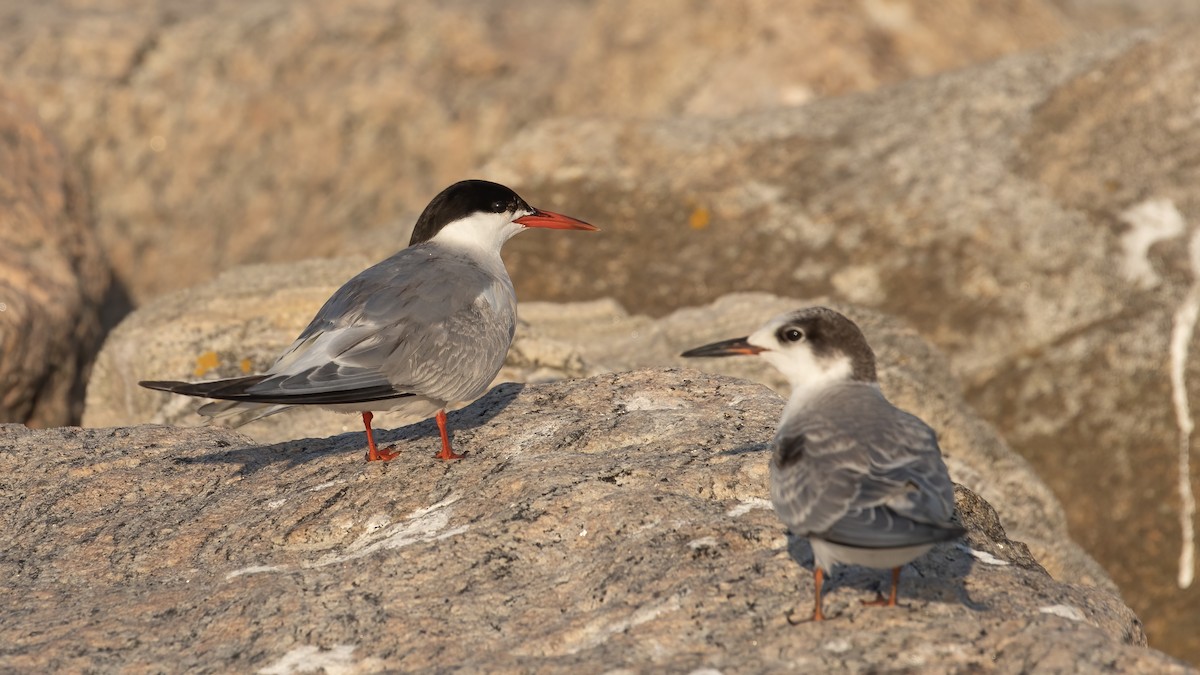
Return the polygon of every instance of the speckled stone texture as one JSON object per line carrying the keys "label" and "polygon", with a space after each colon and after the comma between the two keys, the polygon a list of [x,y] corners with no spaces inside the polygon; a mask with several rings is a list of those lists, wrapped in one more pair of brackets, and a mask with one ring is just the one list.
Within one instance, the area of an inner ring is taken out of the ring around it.
{"label": "speckled stone texture", "polygon": [[[1185,334],[1200,296],[1200,115],[1200,46],[1195,22],[1107,35],[872,92],[728,120],[555,120],[526,131],[497,153],[487,170],[537,204],[580,211],[604,229],[603,238],[516,239],[506,251],[517,284],[535,281],[544,299],[614,298],[631,311],[660,314],[736,291],[763,290],[794,297],[826,296],[898,315],[945,352],[971,403],[1042,476],[1067,506],[1071,530],[1114,576],[1128,601],[1147,617],[1150,639],[1200,663],[1200,582],[1183,591],[1177,585],[1182,544],[1177,461],[1181,431],[1173,401],[1182,392],[1200,402],[1200,348]],[[1200,495],[1200,474],[1193,469],[1185,481]],[[1173,356],[1172,333],[1182,336]],[[1184,375],[1173,390],[1174,368]]]}
{"label": "speckled stone texture", "polygon": [[[1016,3],[922,2],[731,2],[696,13],[693,4],[539,0],[511,5],[479,0],[339,0],[335,2],[60,0],[0,3],[0,63],[7,85],[30,101],[45,126],[61,136],[91,195],[99,236],[139,302],[249,260],[289,260],[333,253],[382,258],[402,244],[416,211],[444,184],[471,174],[509,182],[533,202],[587,218],[604,228],[603,237],[520,237],[505,250],[520,298],[562,300],[613,297],[633,312],[659,315],[752,288],[800,298],[826,297],[898,315],[944,351],[971,404],[1037,469],[1066,506],[1072,534],[1110,570],[1128,601],[1147,618],[1150,642],[1200,663],[1200,583],[1183,592],[1176,585],[1181,544],[1176,466],[1181,433],[1172,397],[1200,400],[1200,361],[1186,339],[1177,358],[1167,344],[1200,297],[1198,64],[1197,4],[1180,0],[1030,0]],[[1053,48],[954,71],[1000,54],[1053,43]],[[1122,31],[1077,40],[1081,32],[1110,28]],[[1165,25],[1130,31],[1127,27],[1153,20]],[[1171,388],[1176,361],[1185,384]],[[1200,493],[1196,471],[1182,481]]]}
{"label": "speckled stone texture", "polygon": [[[196,426],[206,419],[194,414],[200,400],[147,390],[136,385],[142,379],[207,379],[237,376],[267,368],[282,348],[291,342],[330,293],[365,264],[358,259],[244,267],[226,273],[213,283],[166,296],[136,311],[112,333],[99,357],[88,390],[87,426],[118,426],[149,422]],[[942,357],[908,326],[877,313],[839,304],[838,308],[861,323],[879,357],[883,390],[938,429],[951,467],[960,482],[978,492],[998,509],[1011,533],[1032,547],[1038,558],[1056,579],[1116,589],[1106,572],[1069,537],[1062,506],[1025,460],[1016,455],[966,404]],[[744,334],[771,316],[821,301],[803,301],[760,294],[730,295],[708,306],[681,310],[661,319],[629,315],[613,302],[521,304],[517,337],[497,381],[538,382],[666,364],[695,367],[766,382],[783,394],[788,390],[780,374],[755,358],[691,361],[678,357],[683,350],[715,340]],[[262,443],[362,431],[359,416],[308,409],[279,414],[241,427],[242,432]],[[390,412],[376,416],[377,429],[415,422]]]}
{"label": "speckled stone texture", "polygon": [[796,671],[1025,672],[1191,672],[1162,653],[1145,648],[1140,623],[1115,595],[1103,589],[1054,582],[1020,544],[1009,540],[990,506],[965,489],[956,492],[968,539],[940,547],[904,570],[901,608],[861,607],[886,581],[884,572],[845,568],[826,587],[826,623],[802,622],[811,610],[811,552],[802,541],[790,541],[767,504],[767,449],[779,409],[779,397],[764,386],[689,370],[647,370],[550,384],[504,385],[450,418],[465,461],[434,461],[435,426],[425,423],[380,434],[403,451],[392,463],[365,464],[358,434],[261,446],[230,430],[157,427],[34,430],[0,427],[0,572],[7,581],[0,589],[0,667],[10,670],[301,672],[300,667],[347,673],[426,669],[510,672],[686,671],[703,667],[729,672]]}

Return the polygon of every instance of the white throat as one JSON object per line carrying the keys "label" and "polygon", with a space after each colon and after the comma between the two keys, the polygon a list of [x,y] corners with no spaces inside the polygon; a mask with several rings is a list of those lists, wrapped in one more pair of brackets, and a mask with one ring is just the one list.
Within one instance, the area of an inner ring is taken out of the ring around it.
{"label": "white throat", "polygon": [[790,411],[802,409],[832,387],[851,381],[853,370],[850,358],[844,356],[823,364],[819,367],[808,368],[801,371],[780,369],[788,378],[792,388],[786,408]]}
{"label": "white throat", "polygon": [[461,250],[476,258],[484,259],[494,257],[498,258],[502,246],[510,238],[525,228],[520,224],[512,221],[513,214],[505,213],[486,213],[480,212],[450,223],[441,229],[431,240],[436,244]]}

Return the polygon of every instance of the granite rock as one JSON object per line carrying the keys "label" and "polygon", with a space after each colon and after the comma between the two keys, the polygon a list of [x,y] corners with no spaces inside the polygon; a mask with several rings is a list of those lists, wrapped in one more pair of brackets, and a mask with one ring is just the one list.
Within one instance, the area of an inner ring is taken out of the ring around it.
{"label": "granite rock", "polygon": [[780,404],[777,395],[761,385],[691,370],[643,370],[547,384],[505,384],[451,417],[465,460],[448,464],[431,458],[437,430],[428,422],[381,434],[403,450],[391,463],[364,464],[358,434],[261,446],[231,431],[150,426],[98,429],[0,427],[0,572],[8,581],[0,590],[6,611],[0,621],[0,667],[10,670],[92,670],[224,672],[374,672],[410,670],[566,671],[627,669],[681,672],[693,670],[916,671],[1195,672],[1145,645],[1138,619],[1114,594],[1101,588],[1056,582],[1004,530],[986,502],[963,488],[956,491],[967,540],[942,546],[905,569],[902,608],[861,607],[885,583],[884,572],[845,568],[826,587],[827,622],[802,622],[811,608],[811,553],[802,541],[790,541],[768,506],[766,449]]}
{"label": "granite rock", "polygon": [[563,114],[698,115],[723,114],[877,86],[1056,41],[1072,30],[1049,0],[1025,0],[998,8],[962,0],[943,1],[935,12],[914,0],[846,4],[835,0],[722,2],[697,13],[690,2],[551,0],[499,3],[488,0],[339,0],[314,4],[279,0],[155,0],[50,0],[0,3],[5,39],[0,46],[0,68],[66,141],[94,199],[97,226],[119,276],[137,301],[203,281],[236,264],[396,249],[419,209],[442,187],[465,176],[516,132],[534,121]]}
{"label": "granite rock", "polygon": [[39,121],[36,115],[8,87],[0,87],[0,384],[0,421],[21,422],[37,427],[77,423],[82,412],[84,386],[91,361],[99,347],[103,329],[102,307],[110,289],[111,273],[92,228],[91,215],[79,178],[57,140]]}
{"label": "granite rock", "polygon": [[604,236],[587,241],[515,240],[507,251],[517,284],[537,281],[545,299],[613,298],[635,313],[662,314],[736,291],[763,290],[791,297],[827,297],[898,316],[945,352],[972,405],[1027,459],[1066,505],[1070,529],[1114,577],[1133,607],[1148,617],[1151,642],[1200,661],[1200,584],[1186,585],[1197,569],[1182,553],[1194,546],[1185,492],[1200,493],[1200,475],[1182,465],[1192,442],[1187,401],[1200,400],[1200,355],[1192,339],[1200,296],[1200,168],[1195,149],[1200,147],[1200,45],[1193,22],[1111,34],[872,92],[726,120],[555,120],[526,131],[497,153],[486,170],[548,208],[571,205],[605,228]]}
{"label": "granite rock", "polygon": [[[1178,589],[1184,522],[1182,488],[1200,486],[1178,463],[1190,454],[1186,406],[1176,413],[1172,401],[1199,397],[1188,319],[1200,300],[1196,229],[1197,55],[1193,4],[1174,0],[1063,0],[1006,4],[999,10],[964,2],[946,16],[969,12],[968,52],[947,46],[965,35],[941,26],[948,43],[920,46],[920,3],[864,2],[802,23],[812,36],[863,35],[888,58],[876,62],[838,48],[790,59],[775,77],[770,1],[726,7],[716,28],[684,3],[661,4],[662,13],[630,3],[534,2],[528,15],[465,0],[450,3],[367,1],[315,5],[269,0],[204,2],[66,1],[0,4],[0,60],[10,81],[66,141],[93,195],[100,234],[139,299],[196,281],[244,260],[277,260],[353,250],[375,260],[398,248],[413,214],[435,190],[491,157],[477,173],[514,184],[529,200],[596,221],[605,237],[582,239],[522,237],[507,250],[520,297],[555,300],[614,297],[634,312],[660,314],[750,288],[807,298],[823,296],[900,316],[945,351],[972,404],[1032,463],[1067,506],[1071,530],[1113,573],[1130,603],[1149,618],[1152,643],[1200,661],[1199,585]],[[1094,37],[932,78],[901,82],[910,76],[1075,34],[1148,21],[1169,25]],[[764,39],[712,63],[726,32]],[[827,59],[829,80],[797,83],[790,74]],[[612,46],[664,60],[641,73]],[[1011,10],[1017,35],[991,21]],[[698,77],[693,65],[707,63],[720,78]],[[922,53],[950,55],[926,69]],[[860,87],[868,93],[820,99]],[[727,92],[744,83],[745,102]]]}
{"label": "granite rock", "polygon": [[[334,288],[364,265],[363,261],[352,259],[243,267],[226,273],[215,282],[160,298],[137,310],[113,332],[99,357],[88,390],[87,426],[104,427],[152,422],[188,426],[202,424],[196,399],[147,390],[136,385],[142,379],[205,379],[237,376],[265,369],[302,328]],[[1066,527],[1062,506],[1025,460],[1009,450],[1000,437],[967,406],[942,357],[908,326],[878,313],[835,304],[860,323],[879,357],[881,386],[897,403],[924,418],[939,432],[949,465],[958,481],[980,494],[999,510],[1010,533],[1028,544],[1055,579],[1116,589],[1106,573],[1072,541]],[[544,382],[600,373],[674,364],[767,382],[778,392],[786,393],[786,384],[776,371],[755,359],[685,360],[678,355],[686,349],[718,339],[742,335],[777,313],[816,303],[759,294],[729,295],[708,306],[681,310],[661,319],[629,315],[613,302],[521,304],[517,337],[497,381]],[[363,430],[358,416],[310,409],[283,413],[241,427],[241,431],[261,442],[275,443],[308,436],[326,436]],[[393,413],[379,413],[374,426],[382,429],[415,421]]]}

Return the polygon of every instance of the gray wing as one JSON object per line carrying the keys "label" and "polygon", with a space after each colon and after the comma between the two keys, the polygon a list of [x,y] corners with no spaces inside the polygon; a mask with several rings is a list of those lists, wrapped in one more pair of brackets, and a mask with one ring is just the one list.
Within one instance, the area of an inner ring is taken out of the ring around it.
{"label": "gray wing", "polygon": [[856,383],[840,387],[814,402],[780,426],[771,463],[771,495],[779,517],[797,534],[821,534],[823,538],[851,545],[867,547],[897,546],[951,538],[962,531],[950,522],[954,510],[953,487],[937,444],[935,433],[918,418],[892,406],[875,387]]}
{"label": "gray wing", "polygon": [[267,378],[248,389],[248,393],[261,396],[360,391],[377,395],[386,389],[397,395],[412,394],[446,401],[465,400],[479,396],[502,366],[515,329],[515,298],[507,276],[495,277],[460,254],[425,244],[408,248],[352,278],[328,300],[309,325],[268,371]]}

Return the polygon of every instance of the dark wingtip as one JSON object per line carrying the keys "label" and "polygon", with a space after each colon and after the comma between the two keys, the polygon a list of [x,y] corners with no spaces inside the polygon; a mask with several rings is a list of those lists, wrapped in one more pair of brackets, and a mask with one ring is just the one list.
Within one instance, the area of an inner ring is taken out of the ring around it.
{"label": "dark wingtip", "polygon": [[149,389],[196,397],[224,399],[244,399],[247,388],[265,379],[267,375],[255,375],[246,377],[229,379],[198,382],[164,381],[140,381],[139,385]]}
{"label": "dark wingtip", "polygon": [[949,530],[946,536],[947,540],[961,537],[967,535],[967,529],[963,527],[957,526],[953,526],[945,529]]}
{"label": "dark wingtip", "polygon": [[939,542],[945,542],[960,538],[966,535],[967,531],[964,527],[954,524],[938,525],[934,531],[936,537],[934,541]]}
{"label": "dark wingtip", "polygon": [[177,388],[188,386],[188,383],[175,381],[139,381],[138,385],[145,388],[162,391],[172,392]]}

